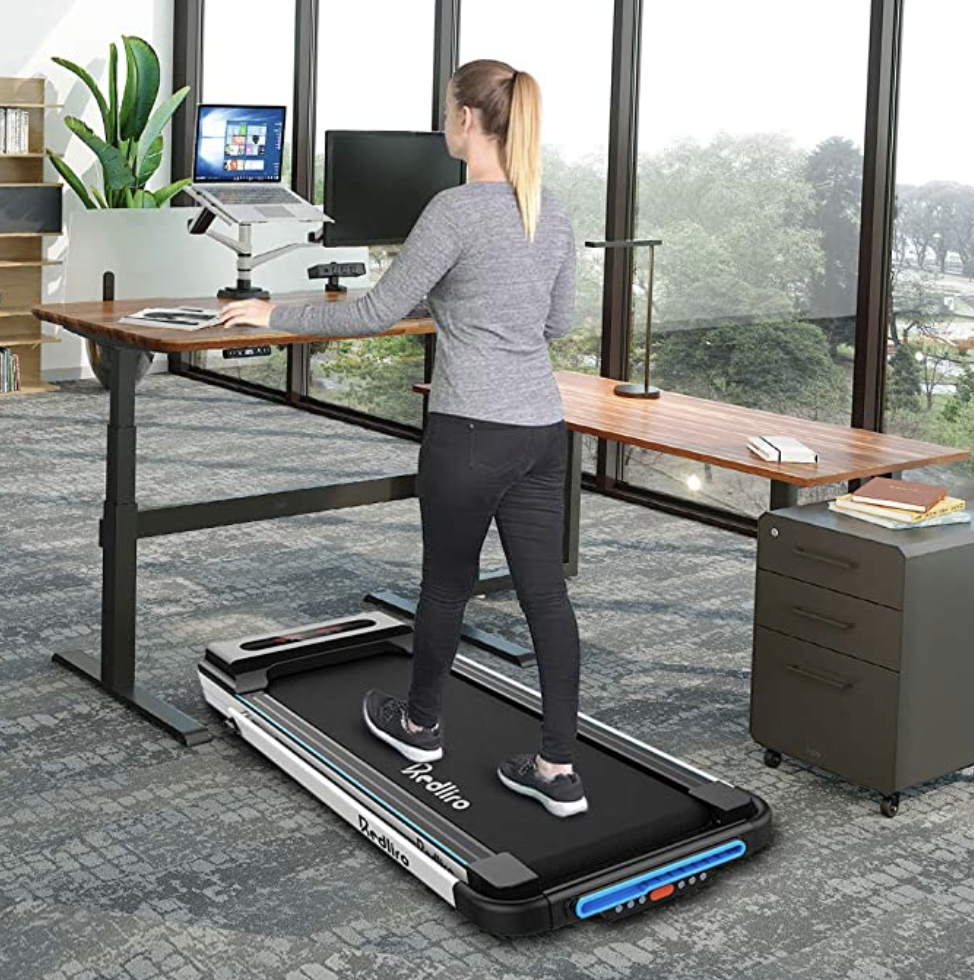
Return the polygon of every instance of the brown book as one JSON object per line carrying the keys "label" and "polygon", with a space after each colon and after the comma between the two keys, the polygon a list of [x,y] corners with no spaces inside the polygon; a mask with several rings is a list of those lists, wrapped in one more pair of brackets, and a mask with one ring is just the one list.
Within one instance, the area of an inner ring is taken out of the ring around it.
{"label": "brown book", "polygon": [[851,500],[855,502],[889,507],[922,513],[928,511],[947,496],[947,488],[936,485],[877,477],[870,480],[851,495]]}

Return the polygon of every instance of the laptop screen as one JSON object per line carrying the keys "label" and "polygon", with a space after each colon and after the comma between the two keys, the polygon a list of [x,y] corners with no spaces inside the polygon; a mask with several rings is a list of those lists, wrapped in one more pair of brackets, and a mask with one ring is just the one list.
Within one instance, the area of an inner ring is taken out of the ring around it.
{"label": "laptop screen", "polygon": [[286,108],[281,106],[230,106],[200,105],[198,109],[194,174],[194,182],[259,182],[280,181]]}

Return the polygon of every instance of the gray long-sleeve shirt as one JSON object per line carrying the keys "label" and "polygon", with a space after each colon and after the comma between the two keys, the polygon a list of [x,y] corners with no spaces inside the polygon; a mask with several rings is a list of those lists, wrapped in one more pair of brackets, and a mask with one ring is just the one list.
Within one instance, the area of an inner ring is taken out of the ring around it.
{"label": "gray long-sleeve shirt", "polygon": [[511,184],[506,181],[478,181],[445,190],[430,200],[389,269],[369,292],[355,301],[279,305],[271,312],[270,327],[295,333],[320,336],[363,336],[384,332],[426,297],[437,327],[437,346],[429,410],[519,425],[547,425],[564,419],[563,405],[553,374],[547,341],[570,332],[575,306],[575,239],[569,217],[554,195],[544,187],[534,243],[528,242]]}

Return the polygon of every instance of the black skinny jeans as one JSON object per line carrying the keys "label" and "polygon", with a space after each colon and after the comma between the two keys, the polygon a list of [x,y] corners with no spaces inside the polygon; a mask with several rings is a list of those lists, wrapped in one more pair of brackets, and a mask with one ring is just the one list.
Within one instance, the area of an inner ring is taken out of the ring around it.
{"label": "black skinny jeans", "polygon": [[520,605],[526,617],[536,653],[543,704],[540,755],[551,763],[570,763],[577,729],[580,654],[578,628],[565,583],[562,554],[564,493],[567,459],[567,431],[564,421],[544,426],[520,426],[431,411],[419,456],[417,487],[421,511],[423,539],[422,585],[415,621],[413,666],[408,715],[415,724],[431,728],[440,718],[443,686],[458,647],[464,611],[478,578],[481,547],[494,517]]}

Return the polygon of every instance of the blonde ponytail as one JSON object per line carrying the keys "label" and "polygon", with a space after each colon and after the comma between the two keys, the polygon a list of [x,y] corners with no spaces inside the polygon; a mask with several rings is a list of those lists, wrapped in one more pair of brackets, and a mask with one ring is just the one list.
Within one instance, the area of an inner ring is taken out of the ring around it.
{"label": "blonde ponytail", "polygon": [[528,240],[534,241],[540,211],[541,189],[540,108],[540,89],[534,77],[525,72],[516,72],[514,81],[505,151],[507,173],[516,197]]}
{"label": "blonde ponytail", "polygon": [[453,74],[450,87],[457,105],[479,109],[481,126],[484,133],[497,139],[501,147],[505,170],[515,196],[527,238],[534,242],[541,209],[541,97],[539,84],[530,73],[517,71],[506,63],[494,60],[482,59],[466,63]]}

